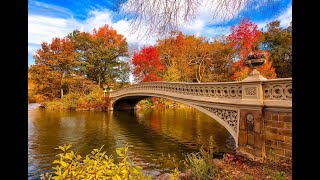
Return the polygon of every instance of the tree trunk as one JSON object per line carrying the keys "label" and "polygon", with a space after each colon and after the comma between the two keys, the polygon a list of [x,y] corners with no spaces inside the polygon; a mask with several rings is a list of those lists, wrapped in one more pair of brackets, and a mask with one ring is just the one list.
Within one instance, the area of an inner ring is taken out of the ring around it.
{"label": "tree trunk", "polygon": [[[61,100],[63,97],[64,93],[63,92],[63,88],[61,86]],[[62,80],[65,76],[65,71],[63,71],[62,76]]]}
{"label": "tree trunk", "polygon": [[63,88],[61,88],[61,100],[63,97]]}

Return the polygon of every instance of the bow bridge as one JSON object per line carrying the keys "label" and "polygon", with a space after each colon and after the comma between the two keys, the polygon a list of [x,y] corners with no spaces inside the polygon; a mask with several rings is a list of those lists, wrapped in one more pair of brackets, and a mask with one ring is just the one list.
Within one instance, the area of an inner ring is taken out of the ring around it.
{"label": "bow bridge", "polygon": [[277,158],[283,157],[287,158],[291,158],[292,154],[292,78],[270,79],[249,77],[242,81],[234,82],[204,83],[160,82],[162,81],[141,83],[127,86],[109,94],[109,110],[113,110],[134,109],[136,104],[141,100],[150,97],[159,97],[169,99],[192,107],[208,115],[225,127],[235,140],[237,151],[252,157],[262,157],[269,156],[272,151]]}

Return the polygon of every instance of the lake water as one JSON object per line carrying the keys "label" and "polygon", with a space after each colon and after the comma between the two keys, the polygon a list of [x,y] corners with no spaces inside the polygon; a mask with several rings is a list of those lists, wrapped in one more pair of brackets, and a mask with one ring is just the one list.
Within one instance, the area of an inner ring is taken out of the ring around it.
{"label": "lake water", "polygon": [[64,144],[72,143],[72,150],[77,151],[82,155],[89,153],[95,148],[99,148],[104,145],[103,150],[116,157],[115,149],[129,144],[129,155],[136,162],[143,167],[144,173],[155,177],[161,173],[166,172],[171,168],[161,159],[161,155],[173,155],[179,160],[184,159],[184,153],[197,152],[202,145],[207,148],[209,144],[209,138],[212,136],[214,148],[219,152],[227,152],[232,151],[235,147],[235,143],[232,137],[224,127],[210,117],[197,110],[190,108],[142,109],[132,112],[128,111],[92,112],[64,112],[48,110],[40,108],[38,104],[28,104],[28,173],[29,179],[40,179],[39,175],[52,170],[52,163],[59,151],[54,148]]}

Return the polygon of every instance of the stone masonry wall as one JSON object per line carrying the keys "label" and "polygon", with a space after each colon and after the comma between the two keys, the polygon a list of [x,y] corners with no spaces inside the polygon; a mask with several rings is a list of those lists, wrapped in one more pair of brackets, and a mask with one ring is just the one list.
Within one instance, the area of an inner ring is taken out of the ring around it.
{"label": "stone masonry wall", "polygon": [[256,157],[266,157],[270,158],[274,157],[275,159],[292,158],[292,112],[287,110],[277,109],[251,110],[252,109],[241,109],[240,113],[239,136],[238,144],[239,148],[239,151],[246,154],[250,154]]}
{"label": "stone masonry wall", "polygon": [[278,159],[281,158],[292,158],[292,112],[291,112],[268,110],[267,109],[263,112],[265,112],[265,119],[264,123],[265,125],[264,129],[265,133],[265,145],[266,155],[267,157],[274,156]]}
{"label": "stone masonry wall", "polygon": [[240,114],[241,120],[240,118],[239,131],[239,138],[238,143],[239,151],[244,153],[253,155],[256,157],[262,157],[263,155],[263,147],[264,143],[263,134],[263,123],[262,110],[257,110],[241,109]]}

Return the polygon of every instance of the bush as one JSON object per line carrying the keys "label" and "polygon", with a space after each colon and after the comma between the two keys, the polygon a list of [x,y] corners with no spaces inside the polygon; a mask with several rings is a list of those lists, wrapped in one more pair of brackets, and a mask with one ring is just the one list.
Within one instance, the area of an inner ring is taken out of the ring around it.
{"label": "bush", "polygon": [[44,106],[48,109],[55,110],[60,110],[64,109],[64,105],[63,102],[59,101],[61,100],[56,100],[54,101],[49,101],[45,103],[44,102]]}
{"label": "bush", "polygon": [[35,95],[32,91],[28,91],[28,103],[36,103],[36,100]]}
{"label": "bush", "polygon": [[119,159],[120,159],[119,163],[115,163],[113,157],[106,155],[106,152],[101,152],[103,146],[99,149],[92,149],[94,150],[83,158],[78,154],[73,151],[70,151],[71,144],[67,145],[61,146],[55,149],[59,149],[63,152],[57,155],[59,158],[52,163],[57,164],[57,166],[52,168],[56,170],[50,174],[45,175],[41,175],[41,179],[55,180],[66,179],[101,179],[124,180],[147,180],[152,178],[150,177],[145,177],[141,171],[142,167],[135,165],[133,161],[129,157],[127,154],[128,152],[128,146],[115,149]]}
{"label": "bush", "polygon": [[214,163],[212,162],[212,158],[209,154],[209,153],[205,151],[201,148],[199,153],[190,153],[186,155],[185,162],[186,170],[188,170],[191,172],[189,176],[190,176],[190,179],[201,180],[213,179],[215,177],[216,171],[214,167]]}
{"label": "bush", "polygon": [[62,99],[58,99],[44,103],[45,107],[52,110],[97,110],[102,111],[106,109],[106,103],[103,97],[103,90],[97,86],[88,94],[86,95],[81,95],[80,93],[76,92],[71,92],[65,95],[64,95]]}
{"label": "bush", "polygon": [[80,98],[80,94],[78,93],[70,93],[66,95],[62,98],[63,108],[63,109],[68,110],[76,110],[79,98]]}
{"label": "bush", "polygon": [[149,108],[153,106],[153,102],[149,99],[151,98],[149,98],[139,101],[137,105],[143,108]]}
{"label": "bush", "polygon": [[82,109],[91,110],[91,109],[98,110],[104,110],[106,106],[106,103],[103,97],[103,91],[101,88],[97,87],[93,89],[88,95],[81,97],[80,98],[78,102],[77,107],[78,109]]}
{"label": "bush", "polygon": [[276,171],[272,174],[272,180],[284,180],[286,175],[285,172],[281,171],[282,172]]}
{"label": "bush", "polygon": [[45,102],[49,100],[49,98],[45,96],[40,94],[36,94],[35,96],[34,94],[34,98],[37,103],[41,103]]}

